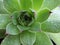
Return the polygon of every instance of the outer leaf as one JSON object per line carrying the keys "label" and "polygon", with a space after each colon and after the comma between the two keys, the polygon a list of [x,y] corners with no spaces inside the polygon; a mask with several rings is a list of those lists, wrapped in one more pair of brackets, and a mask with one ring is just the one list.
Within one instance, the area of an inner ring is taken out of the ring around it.
{"label": "outer leaf", "polygon": [[5,29],[7,24],[11,21],[10,20],[9,14],[0,14],[0,29]]}
{"label": "outer leaf", "polygon": [[57,11],[60,12],[58,10],[52,13],[48,19],[43,23],[42,22],[41,28],[43,31],[52,32],[60,32],[60,14],[57,13]]}
{"label": "outer leaf", "polygon": [[43,2],[43,0],[32,0],[33,5],[33,9],[37,11],[39,10]]}
{"label": "outer leaf", "polygon": [[11,35],[7,36],[2,42],[1,45],[21,45],[20,40],[18,35],[12,36]]}
{"label": "outer leaf", "polygon": [[32,24],[30,30],[30,31],[37,32],[41,31],[40,28],[40,23],[38,22],[36,22]]}
{"label": "outer leaf", "polygon": [[3,0],[4,6],[8,11],[12,12],[16,11],[20,11],[21,7],[20,4],[20,0]]}
{"label": "outer leaf", "polygon": [[[49,33],[50,38],[57,44],[55,45],[60,45],[60,35],[59,37],[60,33]],[[48,34],[48,33],[47,32],[47,34]]]}
{"label": "outer leaf", "polygon": [[50,40],[46,34],[42,32],[37,32],[36,35],[36,41],[34,45],[52,45],[51,41]]}
{"label": "outer leaf", "polygon": [[60,0],[44,0],[43,4],[41,8],[45,8],[46,7],[50,9],[51,10],[55,8],[60,5]]}
{"label": "outer leaf", "polygon": [[27,10],[31,8],[32,8],[32,1],[30,0],[20,0],[22,10]]}
{"label": "outer leaf", "polygon": [[0,14],[7,14],[8,13],[6,9],[5,9],[3,5],[3,1],[1,0],[0,1]]}
{"label": "outer leaf", "polygon": [[6,33],[10,34],[11,35],[16,35],[20,33],[17,27],[11,23],[9,23],[6,28]]}
{"label": "outer leaf", "polygon": [[30,32],[26,31],[25,31],[21,33],[20,38],[22,44],[25,45],[33,45],[36,39],[36,37],[35,33]]}
{"label": "outer leaf", "polygon": [[47,9],[44,9],[38,12],[37,16],[35,17],[37,17],[37,21],[41,22],[40,23],[44,21],[48,18],[50,14],[50,10],[46,8]]}

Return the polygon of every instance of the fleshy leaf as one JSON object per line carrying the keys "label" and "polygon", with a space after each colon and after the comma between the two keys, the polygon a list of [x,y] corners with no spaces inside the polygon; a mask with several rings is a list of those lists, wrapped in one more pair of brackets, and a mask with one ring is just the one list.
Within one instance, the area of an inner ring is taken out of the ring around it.
{"label": "fleshy leaf", "polygon": [[17,27],[21,32],[27,30],[29,30],[31,28],[29,27],[18,25],[17,25]]}
{"label": "fleshy leaf", "polygon": [[33,45],[36,39],[36,37],[35,33],[30,32],[26,31],[25,31],[21,33],[20,38],[22,44],[25,45]]}
{"label": "fleshy leaf", "polygon": [[20,0],[22,10],[30,10],[28,9],[32,8],[32,1],[30,0]]}
{"label": "fleshy leaf", "polygon": [[[60,33],[49,33],[50,38],[57,44],[55,45],[60,45],[60,35],[59,37]],[[47,34],[48,34],[48,33],[47,32]]]}
{"label": "fleshy leaf", "polygon": [[13,13],[12,14],[11,19],[12,17],[12,22],[14,25],[18,25],[18,23],[17,19],[18,15],[21,15],[19,13],[21,12],[17,11]]}
{"label": "fleshy leaf", "polygon": [[0,14],[7,14],[8,12],[4,7],[3,5],[3,1],[1,0],[0,1]]}
{"label": "fleshy leaf", "polygon": [[46,20],[46,18],[47,20],[50,14],[50,10],[46,8],[47,9],[44,9],[38,12],[37,16],[35,17],[37,17],[37,21],[41,23],[42,22]]}
{"label": "fleshy leaf", "polygon": [[43,0],[32,0],[33,5],[33,9],[37,11],[39,10],[43,2]]}
{"label": "fleshy leaf", "polygon": [[36,41],[34,45],[52,45],[51,41],[50,40],[46,34],[42,32],[37,32],[36,35]]}
{"label": "fleshy leaf", "polygon": [[20,2],[20,0],[3,0],[4,6],[8,11],[12,13],[12,12],[16,11],[20,11],[21,7]]}
{"label": "fleshy leaf", "polygon": [[6,33],[12,35],[16,35],[20,33],[20,32],[16,25],[14,25],[11,23],[9,23],[6,28]]}
{"label": "fleshy leaf", "polygon": [[21,45],[19,37],[19,35],[11,36],[13,35],[9,35],[6,37],[5,38],[2,42],[1,45]]}
{"label": "fleshy leaf", "polygon": [[49,32],[54,32],[55,33],[60,32],[60,14],[56,12],[60,12],[58,11],[60,10],[55,10],[55,12],[53,11],[51,12],[53,12],[49,17],[43,24],[42,22],[41,29],[41,30]]}
{"label": "fleshy leaf", "polygon": [[7,24],[10,22],[10,18],[9,14],[0,14],[0,29],[5,29]]}
{"label": "fleshy leaf", "polygon": [[32,24],[30,30],[30,31],[37,32],[41,31],[40,28],[40,23],[38,22],[36,22]]}
{"label": "fleshy leaf", "polygon": [[41,8],[45,8],[46,7],[50,9],[51,10],[55,8],[60,5],[60,0],[44,0],[43,4]]}

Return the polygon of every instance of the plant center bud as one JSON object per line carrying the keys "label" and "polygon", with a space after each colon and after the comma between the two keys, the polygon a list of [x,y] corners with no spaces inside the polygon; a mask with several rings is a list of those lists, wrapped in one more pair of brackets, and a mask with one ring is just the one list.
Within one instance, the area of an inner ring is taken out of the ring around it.
{"label": "plant center bud", "polygon": [[19,16],[18,17],[18,21],[20,25],[25,26],[29,26],[34,20],[34,15],[32,11],[28,12],[29,11],[21,11]]}

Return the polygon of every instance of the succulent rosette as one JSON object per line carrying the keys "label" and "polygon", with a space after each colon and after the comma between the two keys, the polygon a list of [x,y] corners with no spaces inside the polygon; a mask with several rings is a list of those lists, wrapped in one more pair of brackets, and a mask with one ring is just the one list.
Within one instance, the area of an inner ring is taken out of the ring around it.
{"label": "succulent rosette", "polygon": [[[52,12],[50,11],[57,6],[59,6],[57,5],[55,6],[56,5],[53,6],[52,4],[51,6],[53,7],[49,7],[49,5],[47,5],[45,5],[47,4],[48,4],[48,2],[44,1],[45,0],[2,0],[4,1],[0,1],[0,3],[3,5],[0,5],[1,6],[0,15],[0,29],[2,29],[6,30],[6,34],[7,34],[6,38],[3,40],[1,45],[22,45],[20,44],[25,45],[52,45],[52,43],[50,39],[46,34],[45,32],[50,32],[55,33],[60,32],[60,20],[59,15],[51,15]],[[45,4],[45,2],[46,2],[46,3],[46,4]]]}

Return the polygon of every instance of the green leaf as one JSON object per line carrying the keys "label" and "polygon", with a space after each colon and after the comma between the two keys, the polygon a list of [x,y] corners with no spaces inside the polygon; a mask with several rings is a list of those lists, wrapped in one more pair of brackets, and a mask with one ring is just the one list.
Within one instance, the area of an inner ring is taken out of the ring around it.
{"label": "green leaf", "polygon": [[[55,45],[60,45],[60,35],[59,37],[60,33],[49,33],[50,38],[57,44]],[[47,34],[48,34],[48,33],[47,32]]]}
{"label": "green leaf", "polygon": [[34,45],[54,45],[52,43],[46,34],[42,32],[37,32],[36,35],[36,41]]}
{"label": "green leaf", "polygon": [[43,0],[32,0],[33,5],[33,9],[37,11],[39,10],[43,2]]}
{"label": "green leaf", "polygon": [[30,31],[37,32],[41,31],[40,28],[40,23],[38,22],[36,22],[32,24],[30,30]]}
{"label": "green leaf", "polygon": [[29,30],[31,28],[29,27],[18,25],[17,25],[17,27],[20,31],[21,32],[27,30]]}
{"label": "green leaf", "polygon": [[22,10],[30,10],[28,9],[32,8],[32,1],[30,0],[20,0]]}
{"label": "green leaf", "polygon": [[3,1],[1,0],[0,1],[0,14],[7,14],[8,12],[4,7],[3,5]]}
{"label": "green leaf", "polygon": [[21,0],[3,0],[4,6],[8,11],[12,13],[12,12],[16,11],[20,11],[21,10],[20,1]]}
{"label": "green leaf", "polygon": [[55,8],[60,5],[60,0],[44,0],[43,4],[41,8],[45,8],[46,7],[50,9],[51,10]]}
{"label": "green leaf", "polygon": [[21,45],[19,37],[19,35],[11,36],[13,35],[9,35],[6,37],[5,38],[2,42],[1,45]]}
{"label": "green leaf", "polygon": [[18,13],[21,13],[17,11],[13,13],[12,12],[12,16],[11,19],[12,17],[12,22],[14,25],[18,25],[18,23],[17,19],[18,15],[21,15]]}
{"label": "green leaf", "polygon": [[16,35],[20,33],[20,32],[16,25],[14,25],[11,23],[9,23],[6,28],[6,33],[12,35]]}
{"label": "green leaf", "polygon": [[36,39],[36,37],[35,33],[29,32],[30,31],[25,31],[21,33],[20,38],[22,44],[25,45],[33,45]]}
{"label": "green leaf", "polygon": [[5,29],[7,24],[10,22],[10,18],[9,14],[0,14],[0,29]]}
{"label": "green leaf", "polygon": [[42,22],[46,20],[46,18],[47,20],[50,14],[50,10],[46,8],[38,12],[37,16],[35,17],[37,17],[37,21],[41,23]]}
{"label": "green leaf", "polygon": [[[54,12],[53,12],[47,20],[43,23],[42,22],[41,29],[41,30],[49,32],[54,32],[55,33],[60,32],[60,13],[59,15],[56,11]],[[59,10],[58,11],[59,13]]]}

